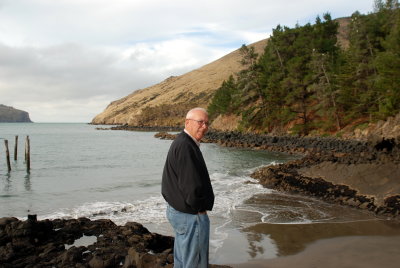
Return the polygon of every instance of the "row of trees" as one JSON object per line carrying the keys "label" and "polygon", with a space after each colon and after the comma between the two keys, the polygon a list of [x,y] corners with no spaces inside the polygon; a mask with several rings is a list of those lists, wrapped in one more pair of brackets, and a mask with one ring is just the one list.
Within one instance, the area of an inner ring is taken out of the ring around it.
{"label": "row of trees", "polygon": [[241,128],[268,132],[274,129],[285,128],[290,124],[292,132],[305,135],[313,131],[336,132],[355,121],[369,122],[397,114],[400,110],[400,15],[398,0],[376,0],[374,13],[366,15],[356,12],[351,16],[347,31],[347,39],[338,41],[339,24],[328,13],[316,18],[315,25],[308,24],[292,28],[277,26],[269,39],[263,54],[258,57],[253,48],[242,45],[241,51],[244,70],[226,80],[215,94],[208,108],[211,118],[221,114],[229,114],[234,113],[242,116]]}

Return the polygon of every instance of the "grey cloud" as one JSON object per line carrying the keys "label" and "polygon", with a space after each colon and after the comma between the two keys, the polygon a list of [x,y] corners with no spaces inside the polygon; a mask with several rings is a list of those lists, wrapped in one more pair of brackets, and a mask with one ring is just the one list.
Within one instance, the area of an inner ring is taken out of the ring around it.
{"label": "grey cloud", "polygon": [[115,96],[127,94],[134,89],[133,86],[141,87],[149,84],[158,78],[138,72],[134,70],[118,68],[118,55],[114,55],[93,49],[89,49],[75,44],[64,44],[66,45],[54,46],[47,48],[12,48],[4,45],[0,45],[0,78],[2,82],[0,89],[12,88],[12,92],[2,99],[18,97],[19,98],[47,100],[61,98],[74,99],[87,98],[96,95],[106,95]]}
{"label": "grey cloud", "polygon": [[13,47],[0,43],[0,103],[11,105],[21,109],[30,109],[33,120],[40,121],[60,121],[90,121],[92,117],[103,110],[109,102],[125,96],[137,89],[143,88],[157,83],[171,75],[179,75],[192,69],[200,62],[195,61],[192,65],[182,64],[181,60],[189,62],[191,58],[196,59],[202,53],[213,54],[207,49],[200,46],[185,52],[189,53],[186,58],[174,60],[174,41],[166,47],[154,44],[142,44],[145,50],[135,49],[130,53],[124,53],[117,49],[111,48],[94,48],[71,43],[44,47]]}
{"label": "grey cloud", "polygon": [[[19,105],[32,109],[33,120],[52,120],[57,117],[72,120],[78,117],[82,120],[90,121],[94,111],[101,112],[100,107],[116,99],[126,96],[135,90],[155,84],[172,75],[179,75],[208,63],[246,43],[254,42],[267,37],[268,33],[278,24],[293,26],[296,22],[303,23],[312,22],[316,16],[331,10],[333,17],[349,15],[359,8],[361,12],[366,12],[366,0],[339,0],[331,1],[309,0],[300,1],[252,0],[245,1],[235,0],[206,0],[197,2],[182,0],[151,0],[141,1],[121,0],[117,1],[101,0],[92,1],[70,0],[0,0],[0,103],[8,105]],[[372,8],[372,1],[367,7]]]}

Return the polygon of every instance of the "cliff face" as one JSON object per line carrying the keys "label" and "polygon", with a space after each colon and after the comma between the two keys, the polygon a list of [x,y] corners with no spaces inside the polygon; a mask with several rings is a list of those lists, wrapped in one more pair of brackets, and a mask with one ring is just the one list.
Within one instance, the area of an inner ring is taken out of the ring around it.
{"label": "cliff face", "polygon": [[[114,102],[110,103],[106,109],[92,120],[92,124],[126,124],[134,126],[178,126],[183,123],[182,119],[185,115],[188,109],[198,106],[206,108],[215,91],[221,86],[222,82],[239,71],[243,68],[240,62],[241,56],[239,50],[237,50],[215,61],[200,68],[180,76],[171,77],[160,83],[144,89],[138,90],[127,96]],[[253,46],[256,52],[261,54],[265,47],[267,41],[263,40],[248,46]]]}
{"label": "cliff face", "polygon": [[16,109],[12,107],[7,106],[0,104],[0,122],[32,122],[29,117],[29,115],[27,112],[20,110]]}

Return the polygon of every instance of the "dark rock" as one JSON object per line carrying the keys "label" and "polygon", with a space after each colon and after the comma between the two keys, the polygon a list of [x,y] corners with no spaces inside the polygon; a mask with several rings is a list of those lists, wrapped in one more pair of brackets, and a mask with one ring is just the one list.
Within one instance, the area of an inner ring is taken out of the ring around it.
{"label": "dark rock", "polygon": [[[149,267],[172,267],[173,263],[172,251],[173,245],[173,237],[163,236],[155,233],[151,233],[139,223],[130,222],[123,226],[118,226],[109,220],[98,220],[94,221],[84,218],[65,220],[61,219],[38,221],[34,215],[28,217],[27,221],[21,221],[15,218],[0,218],[1,241],[0,252],[0,267],[93,267],[97,268],[106,267]],[[91,245],[77,247],[73,246],[74,241],[85,235],[93,235],[97,236],[97,241]],[[67,250],[65,244],[73,245]]]}
{"label": "dark rock", "polygon": [[175,139],[176,135],[174,134],[170,134],[166,132],[159,132],[157,133],[153,136],[160,139],[164,139],[171,140]]}
{"label": "dark rock", "polygon": [[104,268],[106,267],[103,260],[100,256],[94,256],[89,262],[89,264],[88,262],[89,267],[94,268]]}
{"label": "dark rock", "polygon": [[7,243],[6,245],[0,247],[0,260],[4,261],[4,264],[15,257],[15,252],[11,243]]}
{"label": "dark rock", "polygon": [[384,153],[376,150],[370,150],[360,151],[360,148],[350,153],[346,152],[335,153],[325,152],[322,151],[314,154],[309,154],[301,159],[296,160],[283,164],[261,168],[251,175],[254,178],[258,179],[260,183],[266,187],[282,191],[293,193],[299,193],[320,198],[324,200],[358,208],[370,210],[379,215],[396,216],[400,214],[400,195],[396,195],[385,197],[384,204],[378,203],[374,196],[366,196],[361,194],[345,185],[338,184],[334,184],[321,178],[315,177],[312,178],[300,175],[297,171],[305,167],[309,167],[324,162],[328,162],[339,163],[347,165],[353,165],[373,163],[386,163],[388,162],[399,163],[399,152],[395,144],[390,154],[386,149]]}
{"label": "dark rock", "polygon": [[379,151],[383,151],[385,150],[389,152],[391,152],[393,148],[394,148],[396,144],[395,143],[395,139],[387,139],[383,138],[383,139],[375,144],[374,148]]}
{"label": "dark rock", "polygon": [[168,126],[130,126],[126,124],[124,125],[122,125],[109,128],[112,130],[118,130],[137,131],[152,131],[150,132],[157,131],[163,131],[161,132],[170,131],[180,131],[184,128],[180,127]]}
{"label": "dark rock", "polygon": [[57,250],[64,252],[58,256],[60,262],[61,260],[61,265],[65,265],[70,264],[79,263],[81,262],[83,258],[83,254],[82,254],[85,250],[85,248],[83,247],[78,248],[74,247],[72,247],[67,250],[66,251],[61,249]]}

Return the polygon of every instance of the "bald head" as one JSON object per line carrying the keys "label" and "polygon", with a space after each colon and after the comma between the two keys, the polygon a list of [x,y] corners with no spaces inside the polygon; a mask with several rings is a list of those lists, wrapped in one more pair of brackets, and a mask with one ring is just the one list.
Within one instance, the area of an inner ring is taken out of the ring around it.
{"label": "bald head", "polygon": [[186,116],[186,119],[189,119],[195,116],[199,113],[200,113],[204,114],[208,116],[208,115],[207,111],[203,108],[199,107],[195,108],[194,108],[189,111]]}
{"label": "bald head", "polygon": [[200,141],[208,130],[208,114],[206,110],[202,108],[197,107],[192,109],[187,113],[185,123],[185,130],[194,138],[198,141]]}

